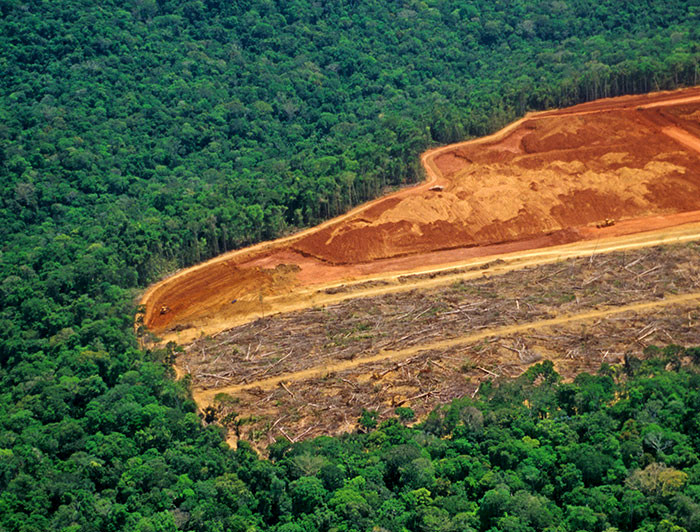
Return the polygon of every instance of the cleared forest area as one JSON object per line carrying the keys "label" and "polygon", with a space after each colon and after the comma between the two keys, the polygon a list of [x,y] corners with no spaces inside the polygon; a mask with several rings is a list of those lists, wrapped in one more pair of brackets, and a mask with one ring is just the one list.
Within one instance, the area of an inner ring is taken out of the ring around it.
{"label": "cleared forest area", "polygon": [[700,293],[700,244],[692,243],[587,257],[490,276],[486,269],[480,279],[458,281],[447,286],[349,300],[338,304],[269,317],[193,342],[177,359],[178,368],[191,374],[197,403],[213,417],[262,446],[282,435],[295,439],[353,429],[363,409],[377,411],[380,417],[392,415],[396,406],[411,407],[418,417],[426,415],[435,405],[475,392],[482,381],[518,375],[534,362],[549,358],[566,379],[584,371],[596,371],[600,364],[622,362],[626,355],[642,356],[647,345],[697,342]]}

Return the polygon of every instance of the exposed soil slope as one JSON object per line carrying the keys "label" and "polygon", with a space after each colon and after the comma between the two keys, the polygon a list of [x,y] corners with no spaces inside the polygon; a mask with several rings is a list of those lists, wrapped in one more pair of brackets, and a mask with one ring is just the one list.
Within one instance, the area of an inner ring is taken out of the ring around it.
{"label": "exposed soil slope", "polygon": [[[700,220],[700,87],[686,90],[596,101],[562,110],[532,114],[489,137],[431,150],[421,156],[428,178],[425,183],[364,205],[345,215],[290,237],[232,253],[179,273],[151,288],[142,300],[146,307],[144,323],[150,330],[169,339],[190,340],[202,331],[211,333],[270,312],[287,309],[294,297],[310,287],[321,288],[360,278],[377,278],[390,273],[429,269],[478,257],[647,231]],[[614,219],[614,227],[596,228],[607,219]]]}

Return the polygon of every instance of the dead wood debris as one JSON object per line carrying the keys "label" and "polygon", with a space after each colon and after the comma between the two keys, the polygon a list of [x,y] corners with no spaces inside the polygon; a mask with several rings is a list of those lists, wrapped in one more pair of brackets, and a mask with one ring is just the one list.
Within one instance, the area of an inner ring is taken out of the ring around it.
{"label": "dead wood debris", "polygon": [[554,359],[561,374],[568,378],[582,371],[595,371],[601,363],[617,363],[627,354],[641,355],[649,344],[697,342],[698,309],[668,307],[651,315],[627,313],[593,322],[574,322],[561,326],[535,330],[530,334],[504,336],[444,350],[424,350],[405,360],[363,364],[348,371],[333,371],[333,362],[345,359],[361,359],[385,351],[400,350],[438,340],[462,337],[487,328],[524,323],[593,309],[600,305],[617,306],[652,300],[669,293],[680,294],[700,290],[700,246],[678,245],[607,255],[603,260],[573,259],[562,263],[515,271],[495,277],[462,281],[437,288],[349,300],[326,308],[312,308],[251,323],[190,344],[177,362],[192,375],[195,387],[212,388],[290,373],[313,367],[329,367],[324,377],[284,383],[274,390],[248,389],[239,399],[256,421],[241,427],[246,438],[267,444],[282,435],[290,440],[351,429],[363,408],[379,405],[379,410],[389,416],[395,406],[411,406],[420,418],[437,405],[459,397],[475,395],[483,380],[518,376],[537,360]]}

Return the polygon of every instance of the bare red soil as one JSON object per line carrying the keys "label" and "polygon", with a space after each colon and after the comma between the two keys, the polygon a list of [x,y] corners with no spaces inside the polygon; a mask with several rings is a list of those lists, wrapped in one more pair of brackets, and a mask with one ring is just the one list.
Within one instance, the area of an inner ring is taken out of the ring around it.
{"label": "bare red soil", "polygon": [[[646,231],[700,220],[700,87],[685,90],[600,100],[565,109],[532,114],[489,137],[431,150],[421,156],[429,180],[359,207],[345,215],[293,236],[228,254],[179,273],[151,287],[142,301],[146,308],[144,323],[155,334],[198,328],[215,320],[225,329],[227,317],[253,316],[265,310],[265,299],[282,294],[292,294],[308,286],[330,284],[380,273],[409,271],[476,257]],[[614,220],[615,225],[599,228],[606,220]]]}

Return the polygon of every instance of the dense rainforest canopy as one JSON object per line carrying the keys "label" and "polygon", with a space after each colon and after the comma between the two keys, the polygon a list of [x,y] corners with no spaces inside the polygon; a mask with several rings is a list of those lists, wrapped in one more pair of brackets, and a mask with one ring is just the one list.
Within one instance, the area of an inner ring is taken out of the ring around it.
{"label": "dense rainforest canopy", "polygon": [[426,147],[492,131],[528,110],[567,105],[594,98],[698,83],[700,1],[530,1],[442,0],[381,2],[374,0],[220,1],[146,0],[89,2],[77,0],[0,0],[0,467],[0,530],[373,530],[545,530],[695,530],[700,529],[696,373],[645,369],[638,380],[616,383],[611,376],[585,377],[564,386],[543,366],[544,384],[523,381],[493,390],[474,402],[458,402],[411,430],[392,422],[369,434],[273,448],[272,461],[261,461],[245,447],[229,451],[217,426],[203,428],[184,384],[172,382],[167,351],[139,351],[131,328],[136,290],[163,274],[227,250],[319,221],[390,188],[419,180],[418,154]]}

